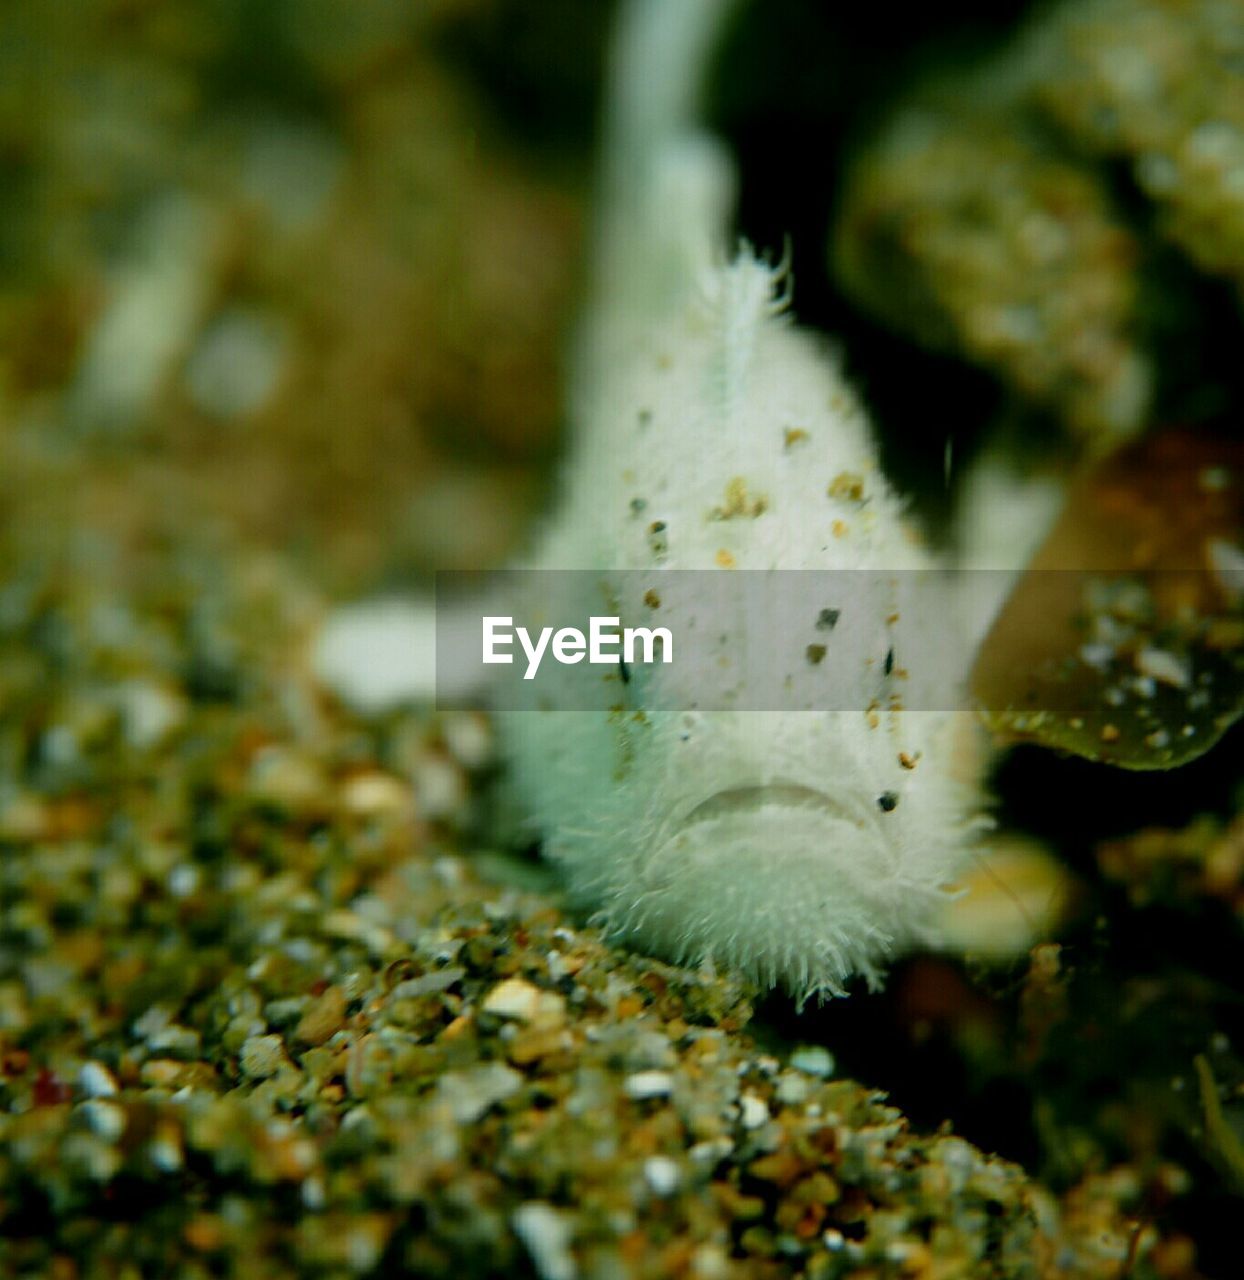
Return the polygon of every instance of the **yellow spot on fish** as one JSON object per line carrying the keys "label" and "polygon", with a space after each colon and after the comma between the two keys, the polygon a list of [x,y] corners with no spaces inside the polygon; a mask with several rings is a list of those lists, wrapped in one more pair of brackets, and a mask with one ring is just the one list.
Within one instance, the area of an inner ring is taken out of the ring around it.
{"label": "yellow spot on fish", "polygon": [[835,476],[828,487],[828,496],[834,499],[858,503],[864,499],[864,478],[856,473],[844,471]]}
{"label": "yellow spot on fish", "polygon": [[749,498],[746,482],[743,477],[734,477],[727,483],[723,504],[710,512],[710,520],[727,520],[739,517],[757,518],[768,508],[768,498],[760,496],[753,500]]}

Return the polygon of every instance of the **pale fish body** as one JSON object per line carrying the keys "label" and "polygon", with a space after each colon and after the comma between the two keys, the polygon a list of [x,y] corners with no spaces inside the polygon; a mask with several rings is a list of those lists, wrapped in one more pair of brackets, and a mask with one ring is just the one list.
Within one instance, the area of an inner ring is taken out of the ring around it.
{"label": "pale fish body", "polygon": [[[684,710],[662,667],[641,675],[614,711],[517,711],[498,718],[518,800],[542,833],[544,850],[610,931],[683,962],[718,962],[805,997],[840,993],[853,974],[875,983],[888,956],[932,936],[947,887],[971,855],[972,834],[981,824],[974,734],[966,711],[898,710],[887,654],[916,671],[930,619],[871,594],[858,600],[812,601],[768,654],[722,662],[720,680],[742,707],[761,672],[781,671],[795,706],[814,706],[826,663],[859,692],[848,710]],[[586,323],[573,402],[578,434],[564,477],[563,501],[530,564],[543,569],[650,570],[661,622],[679,629],[713,622],[705,573],[686,582],[663,570],[931,570],[882,474],[865,415],[820,344],[786,317],[783,275],[744,248],[726,262],[730,167],[719,147],[694,126],[694,90],[730,0],[633,0],[617,36],[602,194],[597,298]],[[654,622],[629,576],[618,605],[625,625]],[[820,664],[807,658],[826,605],[840,615]],[[966,636],[960,652],[965,675],[972,649]]]}
{"label": "pale fish body", "polygon": [[[928,618],[902,613],[887,597],[811,599],[774,651],[723,667],[720,677],[748,706],[749,682],[777,663],[799,702],[814,706],[826,664],[849,672],[859,695],[851,710],[681,710],[662,667],[632,678],[624,711],[515,711],[498,718],[516,792],[542,834],[544,849],[611,931],[686,963],[709,961],[743,970],[764,984],[783,984],[797,996],[839,994],[854,973],[876,982],[887,957],[917,941],[927,941],[946,886],[967,859],[980,802],[961,748],[966,713],[897,709],[886,654],[917,667]],[[619,345],[600,357],[582,404],[581,439],[565,473],[565,499],[532,564],[543,569],[644,570],[661,602],[654,614],[677,635],[688,625],[711,626],[711,596],[667,570],[919,570],[933,567],[904,524],[901,505],[882,476],[863,412],[818,343],[781,313],[779,273],[744,250],[733,263],[703,270],[662,320],[640,330],[618,325]],[[624,624],[652,625],[655,616],[632,589],[620,605]],[[827,604],[841,617],[828,636],[816,629]],[[808,645],[825,639],[824,662],[808,661]]]}

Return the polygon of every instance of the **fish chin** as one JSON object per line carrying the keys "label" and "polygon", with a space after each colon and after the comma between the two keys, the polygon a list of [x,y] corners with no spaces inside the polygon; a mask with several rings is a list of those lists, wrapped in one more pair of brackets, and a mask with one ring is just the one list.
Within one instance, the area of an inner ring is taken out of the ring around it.
{"label": "fish chin", "polygon": [[841,994],[848,979],[859,972],[874,985],[893,948],[908,941],[917,916],[909,896],[898,911],[886,838],[879,826],[818,790],[796,784],[774,783],[722,789],[692,807],[654,849],[652,857],[610,914],[611,922],[637,942],[669,951],[672,939],[677,958],[685,962],[712,962],[744,971],[761,985],[783,985],[799,996]]}

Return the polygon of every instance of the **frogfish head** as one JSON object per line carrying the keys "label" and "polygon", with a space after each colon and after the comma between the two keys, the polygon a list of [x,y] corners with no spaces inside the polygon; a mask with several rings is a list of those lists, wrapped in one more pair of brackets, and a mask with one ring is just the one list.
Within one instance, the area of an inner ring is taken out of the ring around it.
{"label": "frogfish head", "polygon": [[970,849],[969,830],[979,823],[979,797],[954,762],[963,755],[950,744],[963,733],[966,713],[831,711],[657,712],[628,718],[587,712],[513,713],[501,731],[529,739],[511,759],[542,764],[515,779],[543,831],[546,852],[564,868],[572,892],[591,906],[607,929],[641,947],[683,963],[711,962],[742,971],[762,985],[782,985],[798,998],[841,994],[856,974],[875,987],[890,956],[929,937],[938,908]]}

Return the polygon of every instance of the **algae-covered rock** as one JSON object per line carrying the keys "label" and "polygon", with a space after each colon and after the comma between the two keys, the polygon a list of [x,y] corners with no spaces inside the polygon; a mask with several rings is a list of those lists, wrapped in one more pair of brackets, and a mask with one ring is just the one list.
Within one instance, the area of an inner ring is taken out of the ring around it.
{"label": "algae-covered rock", "polygon": [[1214,0],[1069,0],[1035,8],[1009,46],[965,72],[912,87],[896,104],[890,121],[872,128],[847,179],[833,241],[833,264],[843,286],[858,302],[901,333],[993,372],[1019,400],[1047,412],[1100,451],[1148,426],[1170,353],[1162,344],[1173,317],[1197,310],[1193,303],[1163,294],[1167,282],[1153,265],[1171,245],[1199,272],[1228,281],[1238,293],[1244,281],[1244,76],[1244,9]]}
{"label": "algae-covered rock", "polygon": [[1047,409],[1087,437],[1115,439],[1132,434],[1144,419],[1151,387],[1149,359],[1136,338],[1136,240],[1116,216],[1104,183],[1031,130],[1011,102],[976,104],[965,94],[961,102],[931,101],[904,113],[863,153],[849,177],[832,253],[838,277],[852,296],[895,328],[938,350],[961,356],[991,370],[1020,396]]}
{"label": "algae-covered rock", "polygon": [[1039,69],[1033,83],[1033,97],[1075,144],[1092,155],[1126,162],[1140,190],[1156,205],[1158,227],[1204,271],[1229,278],[1238,288],[1244,287],[1244,59],[1244,13],[1238,5],[1210,0],[1093,0],[1089,3],[1063,4],[1033,36]]}

